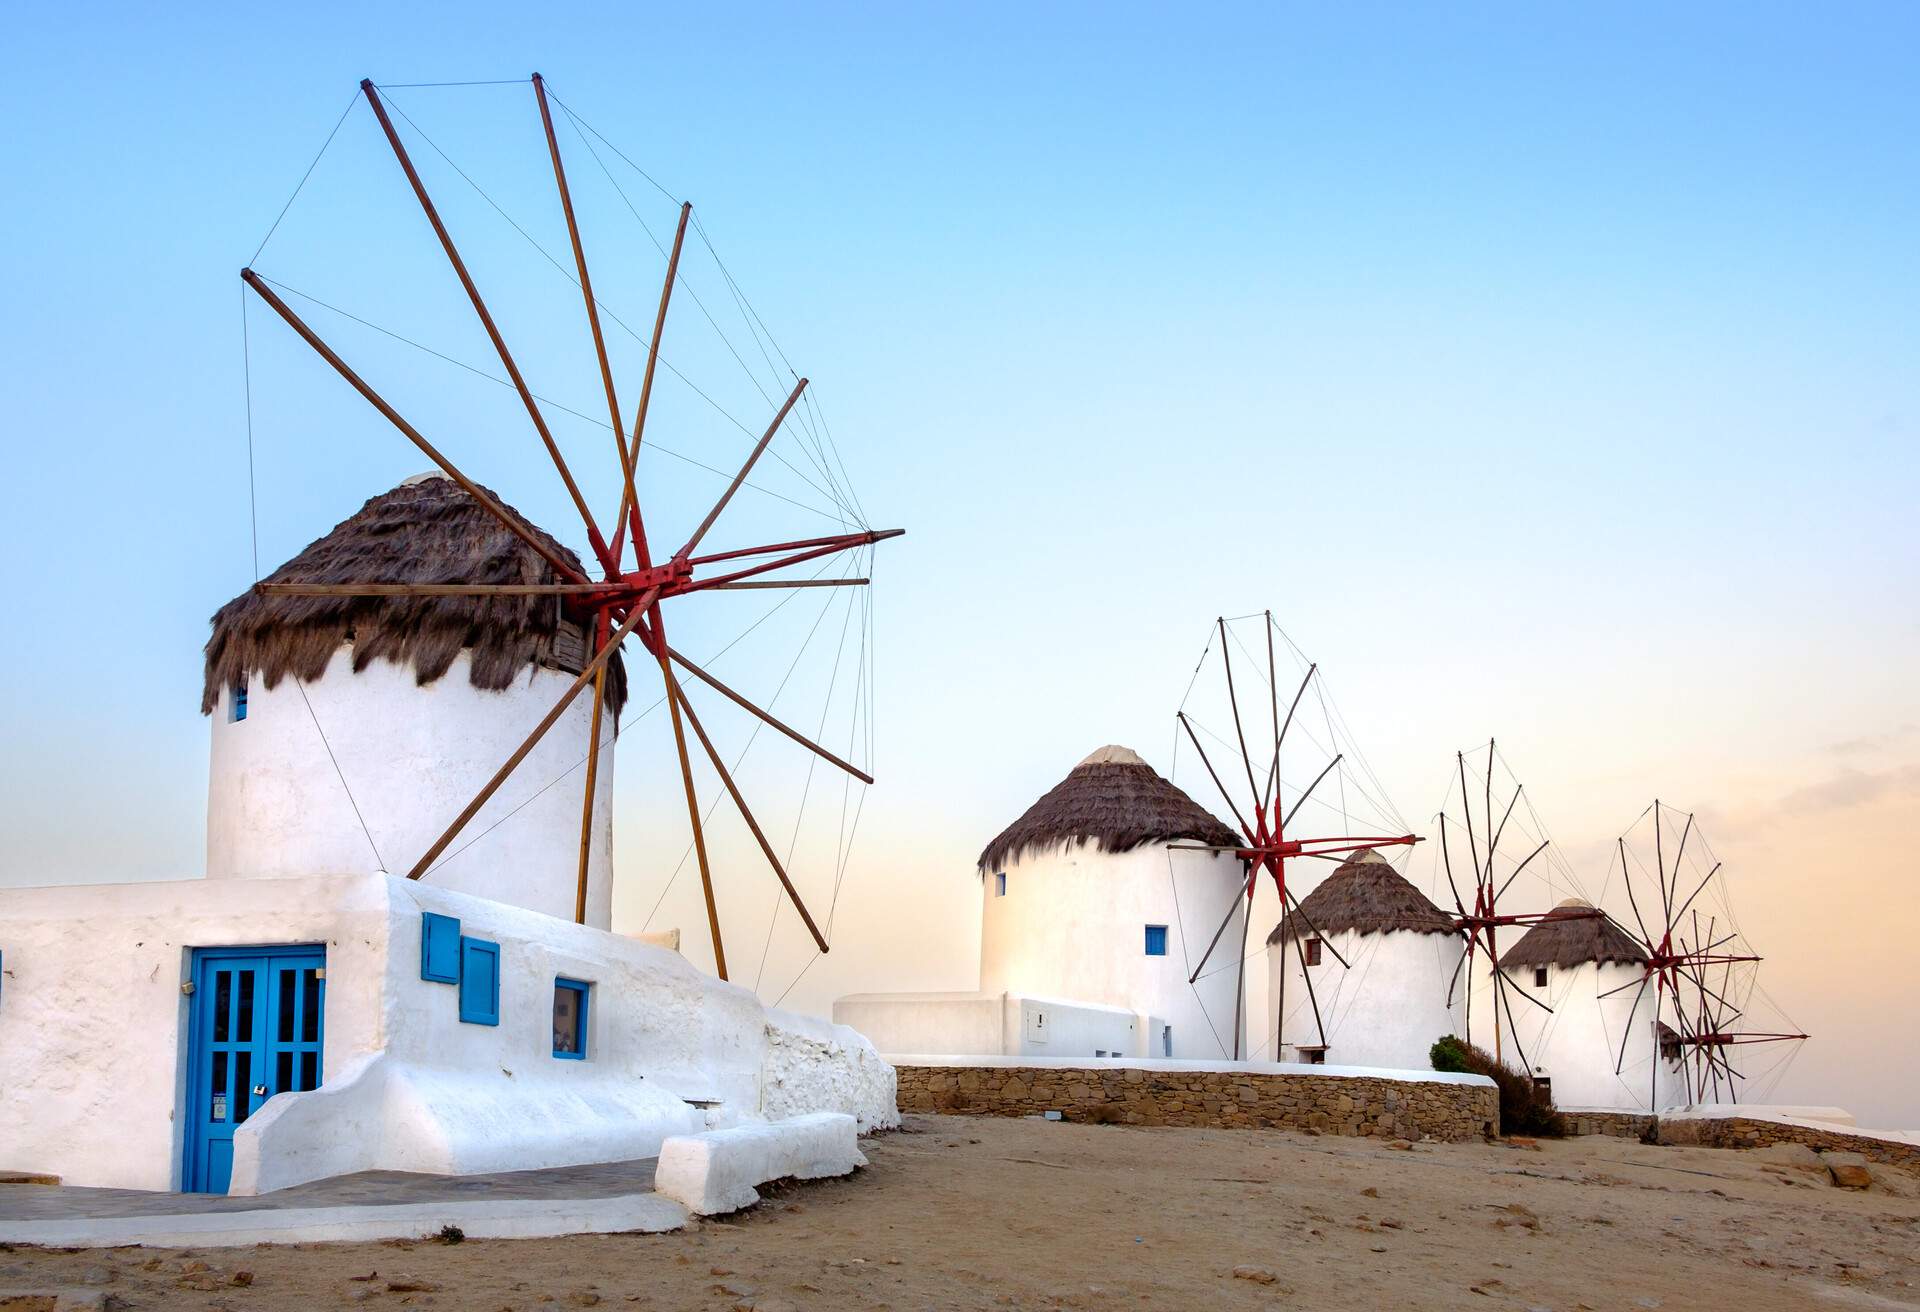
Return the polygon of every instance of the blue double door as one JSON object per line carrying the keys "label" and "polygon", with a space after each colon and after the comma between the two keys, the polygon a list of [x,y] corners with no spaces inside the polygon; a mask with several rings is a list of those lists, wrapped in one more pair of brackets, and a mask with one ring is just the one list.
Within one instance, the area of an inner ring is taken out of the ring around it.
{"label": "blue double door", "polygon": [[193,989],[188,1034],[188,1070],[182,1187],[186,1191],[224,1194],[230,1185],[234,1131],[275,1094],[315,1089],[321,1083],[325,980],[325,949],[320,945],[195,949],[193,956]]}

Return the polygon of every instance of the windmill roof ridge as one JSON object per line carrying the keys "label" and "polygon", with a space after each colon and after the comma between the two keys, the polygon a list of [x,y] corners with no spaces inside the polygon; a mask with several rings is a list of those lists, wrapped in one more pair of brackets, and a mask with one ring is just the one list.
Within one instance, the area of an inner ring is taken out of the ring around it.
{"label": "windmill roof ridge", "polygon": [[1500,958],[1500,967],[1560,966],[1565,968],[1587,963],[1643,964],[1647,959],[1646,951],[1629,933],[1581,898],[1569,898],[1558,904],[1516,941]]}
{"label": "windmill roof ridge", "polygon": [[1223,846],[1238,846],[1244,838],[1161,775],[1129,748],[1107,744],[1082,759],[1064,779],[1047,792],[983,849],[977,864],[983,872],[1031,851],[1070,841],[1090,842],[1108,852],[1125,852],[1149,843],[1182,839]]}
{"label": "windmill roof ridge", "polygon": [[1307,932],[1308,921],[1320,933],[1351,931],[1363,934],[1399,932],[1434,934],[1454,932],[1453,921],[1371,847],[1355,852],[1299,903],[1297,912],[1287,912],[1266,938],[1269,945]]}

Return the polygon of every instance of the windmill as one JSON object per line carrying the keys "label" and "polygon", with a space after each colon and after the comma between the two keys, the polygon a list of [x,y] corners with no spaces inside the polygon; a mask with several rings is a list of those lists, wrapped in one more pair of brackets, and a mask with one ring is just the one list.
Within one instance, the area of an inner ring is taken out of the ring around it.
{"label": "windmill", "polygon": [[[1470,1041],[1476,958],[1484,952],[1491,992],[1495,1060],[1503,1060],[1506,1035],[1510,1033],[1523,1069],[1532,1070],[1521,1044],[1511,1004],[1515,995],[1550,1016],[1554,1008],[1516,983],[1501,964],[1498,943],[1500,929],[1532,926],[1548,920],[1600,918],[1602,911],[1561,908],[1551,912],[1511,912],[1499,905],[1523,871],[1545,872],[1553,860],[1551,842],[1529,804],[1517,815],[1526,833],[1518,860],[1500,849],[1524,799],[1524,787],[1506,767],[1493,739],[1488,739],[1484,771],[1478,769],[1478,751],[1471,781],[1466,753],[1457,750],[1455,774],[1461,812],[1451,827],[1445,805],[1437,816],[1441,861],[1455,907],[1454,928],[1462,943],[1461,954],[1448,987],[1449,1009],[1465,977],[1463,1031]],[[1461,867],[1472,874],[1471,903],[1463,896],[1454,861],[1456,845],[1460,847]],[[1503,771],[1507,778],[1499,787],[1505,799],[1495,799],[1495,776]],[[1480,823],[1474,823],[1474,801],[1480,801]]]}
{"label": "windmill", "polygon": [[[1628,930],[1646,955],[1640,976],[1603,993],[1602,998],[1634,988],[1634,996],[1615,1061],[1615,1074],[1622,1073],[1632,1022],[1644,1012],[1665,1047],[1677,1051],[1688,1072],[1688,1094],[1695,1103],[1724,1095],[1737,1103],[1739,1084],[1748,1077],[1733,1064],[1733,1048],[1757,1044],[1796,1044],[1810,1037],[1791,1028],[1746,1030],[1735,1028],[1760,1002],[1772,1005],[1756,981],[1761,958],[1749,947],[1734,921],[1719,859],[1714,859],[1693,813],[1684,814],[1656,799],[1627,832],[1617,838],[1609,879],[1618,871],[1639,933]],[[1657,1110],[1657,1093],[1649,1095],[1649,1110]]]}
{"label": "windmill", "polygon": [[[1284,913],[1298,915],[1312,929],[1287,883],[1287,863],[1303,857],[1331,861],[1365,849],[1409,846],[1421,840],[1411,833],[1298,837],[1295,820],[1309,803],[1340,817],[1343,831],[1358,813],[1384,830],[1395,815],[1326,695],[1316,664],[1308,661],[1267,613],[1217,619],[1177,716],[1178,723],[1241,832],[1245,843],[1232,847],[1172,843],[1175,848],[1232,852],[1247,865],[1245,880],[1191,974],[1190,985],[1199,979],[1238,910],[1250,909],[1262,873],[1270,877]],[[1253,679],[1252,696],[1264,690],[1271,714],[1264,725],[1256,722],[1252,749],[1241,713],[1233,660],[1236,648]],[[1276,635],[1303,672],[1281,712],[1283,692],[1276,657]],[[1243,940],[1234,967],[1244,975],[1236,996],[1235,1059],[1239,1059],[1240,1014],[1244,1009],[1247,918],[1242,919]],[[1210,758],[1202,737],[1212,738],[1232,778],[1244,777],[1248,793],[1236,796]],[[1294,781],[1282,760],[1296,757],[1325,762],[1303,787]],[[1201,672],[1217,650],[1224,682],[1204,688],[1196,700]],[[1308,986],[1320,1048],[1326,1047],[1326,1032],[1309,975]],[[1254,645],[1264,650],[1264,671],[1241,630],[1256,630]],[[1297,936],[1294,943],[1305,971],[1305,950]],[[1222,729],[1230,718],[1233,736],[1230,740],[1212,726]],[[1361,770],[1342,768],[1350,755]],[[1324,793],[1320,791],[1330,778],[1337,782]],[[1321,728],[1310,727],[1309,718],[1319,718]],[[1318,822],[1305,826],[1310,834],[1321,826]]]}
{"label": "windmill", "polygon": [[[352,389],[504,528],[545,562],[546,578],[512,584],[400,583],[374,578],[336,583],[270,582],[255,585],[266,596],[552,598],[563,614],[590,633],[589,650],[577,675],[550,710],[406,872],[412,880],[425,875],[577,698],[592,687],[592,709],[575,919],[584,920],[593,810],[610,660],[633,637],[660,672],[718,975],[726,980],[728,967],[688,732],[704,755],[820,954],[830,946],[691,700],[683,674],[852,779],[871,784],[872,775],[745,696],[672,645],[666,612],[682,612],[681,598],[724,591],[864,586],[868,577],[797,577],[780,571],[866,549],[905,530],[872,528],[860,517],[840,533],[702,550],[779,434],[809,421],[808,379],[797,377],[734,473],[690,534],[667,551],[649,537],[648,509],[637,474],[669,310],[677,285],[690,220],[701,230],[690,203],[682,201],[650,334],[643,340],[638,391],[623,398],[603,321],[612,313],[595,293],[553,111],[558,102],[537,72],[528,80],[571,250],[573,273],[555,265],[580,294],[617,462],[620,496],[611,521],[597,520],[548,420],[556,402],[542,400],[530,386],[392,118],[391,90],[363,80],[355,104],[363,99],[505,373],[497,381],[515,393],[580,519],[593,562],[584,569],[500,503],[381,394],[279,293],[302,295],[255,270],[260,252],[240,274],[245,285]],[[828,461],[820,476],[835,487],[844,474]],[[563,105],[559,106],[578,131],[581,122]]]}

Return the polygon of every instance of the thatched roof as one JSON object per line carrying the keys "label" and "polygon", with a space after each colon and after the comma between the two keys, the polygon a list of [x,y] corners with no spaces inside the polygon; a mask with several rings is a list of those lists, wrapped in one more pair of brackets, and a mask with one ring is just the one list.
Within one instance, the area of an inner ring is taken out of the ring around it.
{"label": "thatched roof", "polygon": [[1287,912],[1266,939],[1269,945],[1302,934],[1310,934],[1306,923],[1325,934],[1349,931],[1365,934],[1405,931],[1420,934],[1451,933],[1453,922],[1373,849],[1365,849],[1352,855],[1299,903],[1298,912]]}
{"label": "thatched roof", "polygon": [[[410,666],[421,686],[442,677],[464,649],[470,656],[470,681],[479,688],[502,691],[535,665],[578,673],[588,655],[586,627],[563,619],[552,596],[474,597],[264,597],[250,590],[216,611],[205,653],[202,713],[210,713],[223,689],[254,673],[271,689],[289,674],[305,683],[319,679],[341,643],[352,642],[355,673],[379,658]],[[360,510],[266,577],[271,582],[549,583],[559,581],[552,566],[450,479],[435,475],[415,478],[369,500]],[[617,715],[626,695],[625,669],[617,653],[608,664],[608,707]],[[576,555],[507,507],[509,513],[577,566]]]}
{"label": "thatched roof", "polygon": [[1633,938],[1605,915],[1596,915],[1591,904],[1576,898],[1562,902],[1531,928],[1500,958],[1502,968],[1546,966],[1571,967],[1586,963],[1614,963],[1641,964],[1647,960],[1645,951]]}
{"label": "thatched roof", "polygon": [[1237,831],[1215,818],[1128,748],[1106,745],[1087,757],[1066,777],[988,844],[977,861],[981,871],[993,870],[1029,851],[1071,841],[1090,842],[1108,852],[1124,852],[1148,843],[1181,840],[1235,847],[1245,841]]}

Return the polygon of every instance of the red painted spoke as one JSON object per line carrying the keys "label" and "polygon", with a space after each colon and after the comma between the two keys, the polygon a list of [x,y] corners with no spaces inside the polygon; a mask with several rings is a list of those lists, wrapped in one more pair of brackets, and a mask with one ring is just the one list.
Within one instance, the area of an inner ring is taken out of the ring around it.
{"label": "red painted spoke", "polygon": [[686,563],[696,567],[756,555],[764,555],[830,545],[864,545],[884,539],[902,535],[905,530],[893,529],[867,532],[841,534],[744,548],[690,558]]}

